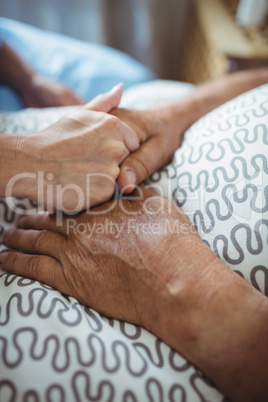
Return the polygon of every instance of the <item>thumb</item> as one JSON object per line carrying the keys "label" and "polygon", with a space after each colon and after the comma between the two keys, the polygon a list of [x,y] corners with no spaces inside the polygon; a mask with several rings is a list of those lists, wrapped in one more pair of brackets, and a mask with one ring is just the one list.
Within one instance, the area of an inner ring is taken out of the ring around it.
{"label": "thumb", "polygon": [[146,180],[149,176],[167,163],[170,159],[171,155],[163,150],[163,147],[159,146],[159,138],[153,137],[146,142],[136,151],[129,155],[120,166],[120,173],[117,180],[118,186],[120,190],[125,193],[129,193],[133,191],[137,185]]}
{"label": "thumb", "polygon": [[123,84],[120,83],[113,87],[111,90],[104,94],[101,94],[97,96],[83,107],[83,109],[108,113],[119,105],[123,92]]}

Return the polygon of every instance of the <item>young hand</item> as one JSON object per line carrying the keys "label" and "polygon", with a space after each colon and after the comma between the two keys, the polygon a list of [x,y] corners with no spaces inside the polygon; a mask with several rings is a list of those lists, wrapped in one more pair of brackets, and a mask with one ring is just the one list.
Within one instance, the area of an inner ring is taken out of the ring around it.
{"label": "young hand", "polygon": [[[46,206],[48,210],[79,211],[108,200],[114,192],[115,181],[119,174],[119,166],[129,153],[135,151],[139,146],[139,140],[134,130],[114,116],[107,113],[118,106],[123,92],[122,86],[118,86],[104,95],[100,95],[86,105],[70,113],[51,126],[39,133],[24,135],[7,135],[6,141],[10,142],[10,147],[15,149],[16,155],[14,159],[20,176],[11,175],[15,178],[11,180],[6,188],[5,196],[16,196],[28,198]],[[9,167],[5,165],[5,170]]]}

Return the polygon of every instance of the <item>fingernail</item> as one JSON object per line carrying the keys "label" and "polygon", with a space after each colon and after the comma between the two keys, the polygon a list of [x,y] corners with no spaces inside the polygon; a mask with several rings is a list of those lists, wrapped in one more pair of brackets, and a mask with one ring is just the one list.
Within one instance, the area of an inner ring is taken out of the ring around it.
{"label": "fingernail", "polygon": [[115,92],[121,87],[123,87],[123,83],[121,82],[117,84],[111,89],[111,92]]}
{"label": "fingernail", "polygon": [[126,173],[128,179],[128,183],[134,185],[136,184],[136,176],[132,170],[128,169],[127,168]]}

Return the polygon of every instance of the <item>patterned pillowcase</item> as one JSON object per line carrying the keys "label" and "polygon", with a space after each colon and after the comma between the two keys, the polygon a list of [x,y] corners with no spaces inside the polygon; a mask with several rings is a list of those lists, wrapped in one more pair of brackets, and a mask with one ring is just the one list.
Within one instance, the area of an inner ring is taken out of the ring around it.
{"label": "patterned pillowcase", "polygon": [[263,293],[268,296],[268,84],[246,93],[216,109],[202,118],[187,131],[182,147],[176,151],[173,167],[177,171],[176,185],[177,189],[174,195],[175,200],[195,226],[204,242],[210,246],[223,262],[242,276]]}
{"label": "patterned pillowcase", "polygon": [[[0,402],[24,400],[47,401],[101,400],[106,401],[205,401],[222,402],[227,400],[199,370],[151,334],[142,328],[101,316],[92,309],[82,306],[73,298],[67,297],[43,284],[0,271]],[[182,147],[176,152],[173,164],[156,173],[150,178],[150,182],[160,186],[160,190],[178,203],[196,226],[201,236],[229,266],[239,271],[258,288],[267,293],[267,159],[267,85],[239,97],[206,116],[188,130]],[[0,116],[0,132],[27,132],[41,130],[58,119],[69,109],[60,108],[43,110],[30,110]],[[164,89],[164,83],[154,83],[140,88],[141,93],[147,91],[147,102],[168,98],[180,97],[185,88],[175,82],[170,93],[170,84]],[[15,225],[16,215],[8,207],[6,200],[0,199],[1,234],[6,229]],[[17,199],[15,203],[22,208],[32,208],[30,201]],[[129,97],[127,106],[135,106]]]}
{"label": "patterned pillowcase", "polygon": [[[0,270],[0,402],[35,401],[62,401],[66,402],[81,401],[156,401],[197,402],[208,400],[215,402],[222,402],[226,399],[205,376],[194,366],[173,350],[143,328],[102,316],[95,311],[78,303],[74,298],[68,297],[45,285],[22,277],[6,273]],[[55,108],[57,109],[30,110],[0,115],[0,132],[20,133],[38,131],[53,123],[71,108]],[[143,106],[153,101],[163,99],[163,95],[169,99],[180,97],[191,90],[191,86],[174,83],[174,85],[156,82],[139,88]],[[0,236],[6,229],[14,227],[17,216],[8,206],[7,200],[0,198]],[[132,93],[126,93],[124,106],[137,106],[137,94],[136,89],[131,102]],[[14,203],[21,209],[33,209],[33,205],[29,200],[13,199]],[[163,189],[170,180],[162,180]]]}
{"label": "patterned pillowcase", "polygon": [[268,296],[268,84],[245,93],[230,101],[206,115],[190,127],[185,134],[183,144],[175,153],[173,163],[151,176],[149,182],[155,184],[158,192],[173,200],[183,211],[195,227],[205,243],[209,245],[224,263],[243,277],[264,294]]}

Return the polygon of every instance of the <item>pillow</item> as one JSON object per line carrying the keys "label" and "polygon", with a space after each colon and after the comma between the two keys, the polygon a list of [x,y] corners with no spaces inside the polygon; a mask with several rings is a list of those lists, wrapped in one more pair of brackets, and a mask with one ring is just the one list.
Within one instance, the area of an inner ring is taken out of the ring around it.
{"label": "pillow", "polygon": [[182,147],[175,153],[175,162],[173,166],[177,173],[177,189],[174,197],[175,201],[182,209],[196,228],[204,242],[208,244],[224,263],[243,277],[268,297],[268,161],[268,85],[264,85],[240,96],[223,105],[205,116],[193,125],[186,133]]}
{"label": "pillow", "polygon": [[[89,101],[97,95],[107,91],[119,82],[124,82],[125,87],[129,87],[138,83],[153,79],[155,75],[152,71],[128,55],[118,50],[99,44],[82,41],[60,34],[40,29],[18,21],[0,17],[0,33],[1,39],[10,45],[13,50],[37,72],[53,80],[60,81],[77,92],[81,97]],[[16,92],[9,87],[3,85],[0,81],[0,109],[8,111],[14,111],[24,108],[23,102]],[[90,26],[89,17],[95,18],[93,14],[89,15],[85,12],[89,28]],[[44,11],[49,13],[46,18],[51,18],[49,9],[45,8]],[[91,7],[87,1],[86,3],[87,7]],[[30,12],[34,14],[32,7]],[[42,49],[40,53],[40,45]]]}
{"label": "pillow", "polygon": [[[201,401],[226,402],[227,400],[199,370],[177,353],[143,328],[102,316],[90,308],[80,305],[74,298],[68,297],[45,285],[28,279],[0,271],[0,401],[85,401],[90,400],[113,401]],[[247,240],[243,242],[242,234],[236,244],[237,232],[233,238],[232,233],[239,211],[230,215],[225,203],[229,183],[236,186],[230,187],[233,195],[240,182],[235,181],[248,171],[251,183],[257,184],[257,167],[263,167],[267,181],[266,168],[262,158],[251,161],[255,154],[267,152],[267,133],[263,127],[267,121],[267,109],[264,98],[267,94],[267,86],[250,92],[230,102],[201,119],[186,133],[183,145],[176,153],[173,163],[151,176],[150,182],[158,186],[164,194],[178,203],[196,226],[201,236],[218,254],[226,262],[228,257],[236,261],[237,244],[251,245],[255,252],[244,254],[244,265],[248,256],[252,257],[250,266],[264,266],[267,257],[266,226],[263,234],[252,236],[254,226],[259,219],[259,212],[253,211],[255,219],[251,216],[248,232],[243,229]],[[59,108],[40,110],[28,110],[17,113],[0,115],[0,131],[20,133],[40,130],[51,124],[71,108]],[[180,97],[185,88],[175,82],[172,87],[172,95],[169,84],[155,82],[140,88],[141,94],[147,91],[146,102]],[[231,211],[237,211],[236,204],[246,209],[261,208],[259,198],[250,197],[251,188],[247,187],[245,191],[233,198]],[[16,214],[10,210],[5,199],[0,199],[1,235],[5,229],[15,226]],[[22,208],[32,208],[32,202],[15,198],[15,203]],[[248,144],[252,154],[244,164],[235,157],[246,158],[244,151]],[[264,290],[262,270],[255,278],[260,289]],[[241,265],[227,263],[234,269],[239,270],[249,279]],[[256,253],[258,235],[262,240],[262,252]],[[221,246],[223,235],[227,240],[227,252]],[[134,106],[130,97],[124,106]],[[262,214],[267,220],[267,208]],[[260,149],[254,148],[262,141]],[[197,193],[205,187],[205,193]],[[254,130],[259,134],[257,141]],[[254,263],[255,256],[259,261]]]}

